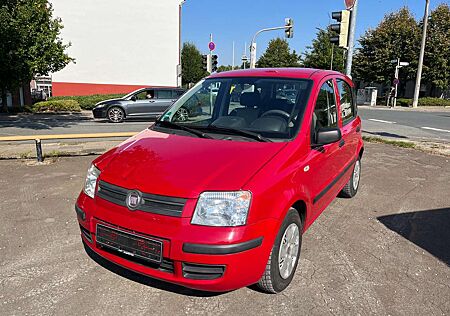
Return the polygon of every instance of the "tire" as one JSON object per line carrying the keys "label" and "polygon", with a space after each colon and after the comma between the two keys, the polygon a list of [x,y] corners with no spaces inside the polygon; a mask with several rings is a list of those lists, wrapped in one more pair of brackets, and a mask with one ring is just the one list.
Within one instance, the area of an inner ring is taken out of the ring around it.
{"label": "tire", "polygon": [[112,123],[122,123],[125,118],[125,113],[123,109],[121,107],[117,106],[113,106],[107,110],[107,119]]}
{"label": "tire", "polygon": [[353,169],[352,175],[347,183],[344,187],[339,194],[339,197],[347,198],[351,198],[355,196],[357,193],[359,187],[361,174],[361,160],[362,159],[358,158]]}
{"label": "tire", "polygon": [[[264,292],[275,294],[284,290],[291,282],[295,274],[299,259],[301,250],[303,224],[296,209],[290,208],[278,233],[270,254],[264,273],[259,281],[256,285]],[[287,237],[289,240],[289,231],[293,234],[288,246],[284,241]],[[284,258],[284,263],[289,263],[281,266],[280,257],[284,257],[283,252],[288,256]],[[294,234],[296,229],[298,234]]]}
{"label": "tire", "polygon": [[182,107],[178,109],[174,116],[176,122],[184,122],[188,120],[189,116],[189,111],[184,107]]}

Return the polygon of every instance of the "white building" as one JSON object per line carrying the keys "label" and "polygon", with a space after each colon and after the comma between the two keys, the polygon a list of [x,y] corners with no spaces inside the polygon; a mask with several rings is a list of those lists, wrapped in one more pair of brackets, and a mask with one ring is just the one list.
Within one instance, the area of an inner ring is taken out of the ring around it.
{"label": "white building", "polygon": [[71,63],[63,70],[53,74],[53,95],[81,95],[113,93],[125,93],[144,86],[156,86],[173,87],[178,85],[177,69],[180,62],[180,36],[181,0],[135,0],[131,1],[121,0],[51,0],[54,10],[54,16],[62,18],[64,26],[61,36],[64,42],[71,42],[72,46],[68,50],[69,55],[76,59],[76,63]]}

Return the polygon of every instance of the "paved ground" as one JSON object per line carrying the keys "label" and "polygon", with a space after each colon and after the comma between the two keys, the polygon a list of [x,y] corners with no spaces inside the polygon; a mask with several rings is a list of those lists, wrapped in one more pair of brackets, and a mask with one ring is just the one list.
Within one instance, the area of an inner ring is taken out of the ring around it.
{"label": "paved ground", "polygon": [[[365,106],[360,106],[360,114],[363,120],[363,130],[370,135],[410,140],[442,142],[450,143],[450,109],[431,109],[423,110],[401,109],[373,108]],[[92,121],[90,112],[84,112],[83,115],[38,115],[0,116],[0,136],[48,134],[83,133],[128,132],[138,132],[148,127],[154,120],[150,119],[136,120],[129,120],[121,124],[112,124],[102,120]]]}
{"label": "paved ground", "polygon": [[363,119],[363,131],[368,134],[402,140],[429,141],[450,143],[450,110],[437,110],[429,111],[405,109],[396,109],[360,107],[360,114]]}
{"label": "paved ground", "polygon": [[330,206],[305,235],[300,265],[292,284],[286,291],[278,295],[266,295],[249,288],[211,296],[148,279],[110,265],[99,265],[86,254],[81,243],[73,205],[92,157],[65,158],[39,166],[21,160],[1,161],[0,194],[0,315],[141,315],[218,314],[231,315],[301,315],[450,315],[450,199],[450,171],[448,158],[425,154],[417,151],[376,144],[367,144],[361,187],[358,196],[351,200],[338,199]]}

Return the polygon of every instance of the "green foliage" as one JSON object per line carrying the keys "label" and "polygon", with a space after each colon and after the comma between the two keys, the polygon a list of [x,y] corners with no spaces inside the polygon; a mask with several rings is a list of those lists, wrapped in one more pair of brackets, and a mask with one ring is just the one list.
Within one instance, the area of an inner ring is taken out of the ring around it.
{"label": "green foliage", "polygon": [[73,100],[53,100],[51,101],[45,101],[36,103],[28,109],[33,113],[46,113],[50,112],[54,113],[61,112],[81,112],[81,108],[77,101]]}
{"label": "green foliage", "polygon": [[424,63],[424,80],[443,90],[450,86],[450,8],[448,4],[441,4],[430,14]]}
{"label": "green foliage", "polygon": [[405,82],[410,79],[414,79],[416,75],[421,34],[421,30],[409,9],[405,7],[396,12],[386,15],[381,23],[374,29],[368,30],[359,40],[361,47],[357,52],[354,59],[354,77],[358,80],[377,83],[390,83],[393,79],[396,65],[392,61],[399,58],[403,61],[410,62],[410,66],[401,69],[399,78],[401,82]]}
{"label": "green foliage", "polygon": [[300,67],[299,58],[300,57],[296,54],[295,50],[291,53],[288,42],[285,39],[277,38],[270,41],[268,47],[264,53],[257,62],[257,68],[269,68],[292,67]]}
{"label": "green foliage", "polygon": [[202,60],[202,56],[200,52],[197,48],[193,43],[184,43],[181,54],[182,72],[182,84],[187,85],[190,83],[196,83],[203,78],[207,76],[207,72],[203,69]]}
{"label": "green foliage", "polygon": [[81,109],[86,110],[90,110],[94,108],[96,103],[106,100],[120,98],[124,96],[124,94],[111,94],[107,95],[99,95],[77,96],[63,96],[53,97],[49,98],[49,101],[58,100],[73,100],[77,101],[81,108]]}
{"label": "green foliage", "polygon": [[332,44],[330,40],[332,33],[330,29],[319,29],[316,37],[313,41],[311,46],[307,46],[307,51],[304,55],[304,57],[301,62],[302,62],[302,66],[309,68],[324,69],[330,69],[332,54],[333,56],[333,70],[336,70],[340,72],[344,72],[344,55],[345,51],[344,49]]}
{"label": "green foliage", "polygon": [[[425,98],[421,98],[420,97],[418,106],[435,106],[450,107],[450,100],[446,99],[436,98],[427,97]],[[404,107],[408,107],[412,106],[413,100],[411,99],[398,99],[397,101],[397,105]]]}
{"label": "green foliage", "polygon": [[5,110],[6,110],[6,91],[16,89],[21,83],[27,83],[37,74],[45,75],[63,69],[66,65],[74,60],[65,53],[70,44],[64,44],[60,36],[60,32],[63,27],[61,19],[52,17],[53,13],[52,5],[46,0],[0,0],[0,89]]}
{"label": "green foliage", "polygon": [[233,70],[231,65],[222,65],[218,67],[217,71],[218,73],[220,72],[229,71]]}
{"label": "green foliage", "polygon": [[367,142],[374,143],[380,143],[392,145],[397,147],[406,148],[416,148],[416,146],[414,143],[405,141],[401,141],[391,140],[383,138],[370,136],[363,136],[363,140]]}

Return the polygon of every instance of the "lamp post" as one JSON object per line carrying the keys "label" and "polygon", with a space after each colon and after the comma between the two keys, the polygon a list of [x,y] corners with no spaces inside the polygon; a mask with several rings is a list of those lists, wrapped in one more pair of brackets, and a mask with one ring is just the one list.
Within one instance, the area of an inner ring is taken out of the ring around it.
{"label": "lamp post", "polygon": [[423,30],[422,41],[419,60],[418,68],[417,72],[415,89],[413,103],[413,108],[417,108],[418,106],[418,102],[420,91],[422,74],[425,49],[426,44],[427,30],[428,22],[429,10],[430,0],[426,0],[425,8],[425,12],[423,22]]}

